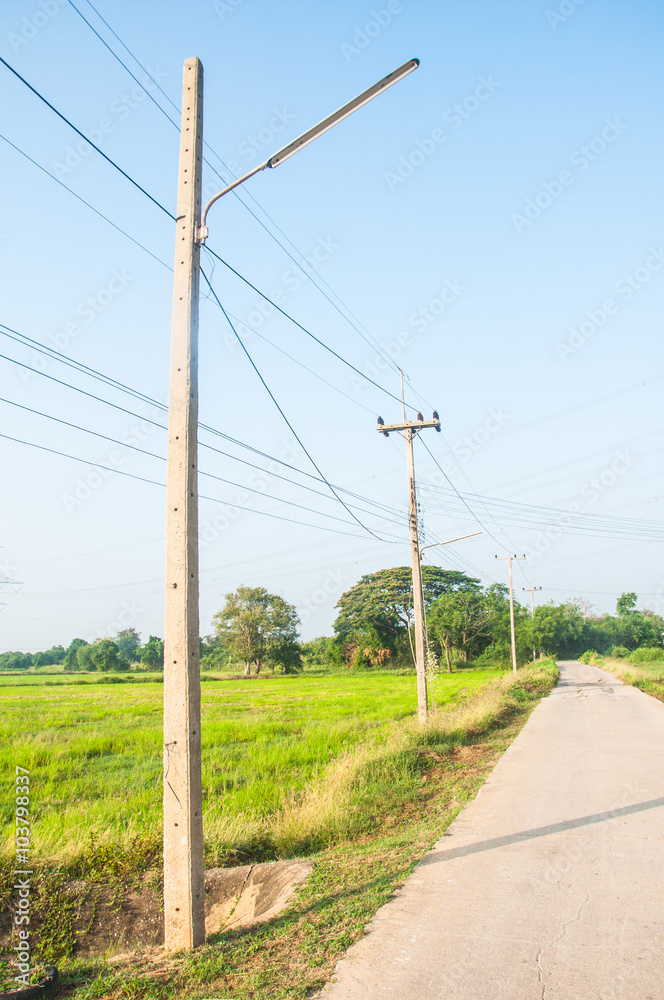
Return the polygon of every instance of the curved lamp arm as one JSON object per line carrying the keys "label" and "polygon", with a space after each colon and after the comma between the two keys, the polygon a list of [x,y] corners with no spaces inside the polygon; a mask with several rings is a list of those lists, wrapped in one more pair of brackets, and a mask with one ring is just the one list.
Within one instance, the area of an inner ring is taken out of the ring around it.
{"label": "curved lamp arm", "polygon": [[277,152],[264,162],[233,182],[213,197],[204,208],[200,225],[197,232],[198,242],[203,245],[208,235],[208,229],[206,223],[207,215],[211,206],[223,196],[241,184],[250,177],[267,168],[274,168],[374,98],[419,67],[419,59],[412,59],[369,88]]}

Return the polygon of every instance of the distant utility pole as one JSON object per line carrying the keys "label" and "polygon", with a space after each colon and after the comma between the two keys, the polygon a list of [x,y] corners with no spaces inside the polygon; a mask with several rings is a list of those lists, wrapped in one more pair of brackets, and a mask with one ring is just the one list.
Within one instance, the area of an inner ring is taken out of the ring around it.
{"label": "distant utility pole", "polygon": [[[530,579],[530,588],[522,588],[522,590],[531,594],[531,615],[534,620],[535,609],[534,600],[534,593],[537,591],[541,591],[543,587],[534,587],[532,577]],[[536,650],[537,649],[533,648],[533,661],[537,660],[536,659]]]}
{"label": "distant utility pole", "polygon": [[199,245],[196,232],[201,212],[203,66],[196,57],[184,63],[181,136],[178,183],[168,431],[164,675],[164,760],[163,811],[164,899],[165,947],[170,950],[192,949],[205,942],[199,647],[198,496],[198,364]]}
{"label": "distant utility pole", "polygon": [[412,569],[416,667],[418,698],[418,715],[421,723],[426,721],[428,709],[425,654],[426,643],[425,636],[424,607],[418,527],[417,506],[414,465],[413,440],[422,429],[434,427],[440,433],[440,421],[438,413],[434,411],[432,420],[426,422],[421,413],[417,413],[417,421],[406,421],[403,400],[403,372],[402,374],[402,408],[403,422],[398,424],[385,425],[382,417],[378,417],[377,430],[387,437],[391,431],[399,432],[406,442],[410,533]]}
{"label": "distant utility pole", "polygon": [[513,673],[516,674],[517,670],[516,646],[514,608],[513,587],[512,561],[517,560],[526,559],[525,554],[521,557],[509,555],[500,558],[496,555],[496,560],[501,561],[508,561],[509,573],[510,616],[511,634],[511,648]]}

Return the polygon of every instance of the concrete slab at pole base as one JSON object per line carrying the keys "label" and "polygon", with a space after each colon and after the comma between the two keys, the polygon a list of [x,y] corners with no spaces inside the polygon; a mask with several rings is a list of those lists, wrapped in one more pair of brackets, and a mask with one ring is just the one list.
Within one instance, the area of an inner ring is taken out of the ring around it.
{"label": "concrete slab at pole base", "polygon": [[367,933],[338,965],[335,978],[319,995],[326,1000],[570,1000],[661,1000],[664,995],[664,705],[596,668],[570,662],[560,664],[561,680],[554,692],[537,707],[524,729],[498,763],[485,785],[407,880],[395,899],[379,910]]}

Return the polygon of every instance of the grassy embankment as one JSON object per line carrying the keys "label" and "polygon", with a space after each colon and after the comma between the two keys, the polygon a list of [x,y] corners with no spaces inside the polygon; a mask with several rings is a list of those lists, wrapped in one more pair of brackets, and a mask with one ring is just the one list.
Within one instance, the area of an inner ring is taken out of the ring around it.
{"label": "grassy embankment", "polygon": [[654,649],[635,650],[627,659],[622,659],[601,656],[595,653],[585,654],[583,659],[592,664],[611,671],[621,680],[664,702],[664,650]]}
{"label": "grassy embankment", "polygon": [[[208,864],[304,855],[315,857],[315,871],[287,913],[260,927],[216,935],[203,950],[173,959],[137,957],[124,965],[63,960],[69,941],[61,934],[51,936],[51,946],[59,955],[69,993],[81,1000],[109,997],[300,997],[329,978],[335,959],[361,934],[363,926],[481,784],[485,775],[519,730],[533,706],[555,681],[555,666],[548,664],[521,671],[517,680],[488,671],[444,676],[439,689],[440,707],[424,731],[412,717],[414,678],[374,675],[291,678],[248,684],[205,685],[203,694]],[[11,730],[27,735],[10,746],[3,740],[2,764],[19,763],[32,769],[36,847],[60,876],[56,896],[66,905],[61,880],[74,874],[129,880],[133,871],[158,864],[158,846],[150,840],[160,796],[160,686],[125,689],[115,685],[72,691],[19,690],[2,691],[2,700],[14,710]],[[107,826],[111,852],[84,846],[84,836]]]}

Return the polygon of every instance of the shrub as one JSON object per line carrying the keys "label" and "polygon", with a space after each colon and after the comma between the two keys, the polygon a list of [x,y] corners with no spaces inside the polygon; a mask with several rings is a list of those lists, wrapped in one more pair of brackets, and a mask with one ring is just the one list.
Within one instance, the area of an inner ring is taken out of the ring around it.
{"label": "shrub", "polygon": [[472,660],[472,667],[478,669],[490,668],[494,667],[499,669],[511,667],[511,659],[509,647],[502,644],[492,644],[486,648],[483,652]]}
{"label": "shrub", "polygon": [[646,663],[651,662],[664,661],[664,649],[654,647],[656,648],[643,648],[637,649],[629,654],[629,661],[632,663]]}
{"label": "shrub", "polygon": [[579,656],[579,661],[585,664],[599,666],[603,665],[603,658],[600,654],[593,650],[588,650]]}
{"label": "shrub", "polygon": [[630,657],[630,651],[626,646],[616,645],[609,648],[608,655],[614,658],[624,659]]}

